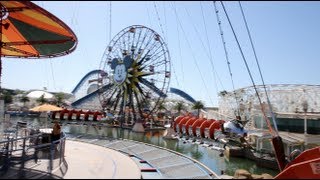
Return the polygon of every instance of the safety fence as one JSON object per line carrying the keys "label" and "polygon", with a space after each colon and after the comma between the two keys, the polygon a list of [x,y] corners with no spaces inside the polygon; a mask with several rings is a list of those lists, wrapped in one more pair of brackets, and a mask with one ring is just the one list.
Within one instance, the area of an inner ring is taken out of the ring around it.
{"label": "safety fence", "polygon": [[23,137],[16,137],[8,135],[4,137],[4,140],[0,141],[0,179],[28,179],[51,178],[60,178],[64,176],[68,169],[68,165],[64,157],[65,151],[66,134],[62,132],[59,140],[54,141],[50,142],[50,134],[37,133]]}

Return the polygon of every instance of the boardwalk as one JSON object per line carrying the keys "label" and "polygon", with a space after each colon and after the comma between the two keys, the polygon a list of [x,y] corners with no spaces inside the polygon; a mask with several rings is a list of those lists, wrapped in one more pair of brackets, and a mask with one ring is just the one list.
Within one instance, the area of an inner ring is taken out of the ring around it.
{"label": "boardwalk", "polygon": [[[160,147],[135,141],[120,139],[114,139],[89,135],[78,135],[68,134],[65,146],[65,158],[60,160],[57,156],[53,161],[54,167],[50,175],[47,170],[50,166],[50,162],[48,158],[49,154],[41,151],[41,158],[36,162],[30,161],[25,165],[26,169],[21,169],[13,167],[5,174],[1,176],[1,179],[19,179],[19,172],[25,172],[25,178],[30,179],[177,179],[213,179],[218,178],[216,174],[208,168],[199,162],[184,155],[174,151]],[[56,164],[61,160],[65,163]]]}
{"label": "boardwalk", "polygon": [[75,141],[66,140],[66,150],[65,157],[68,164],[68,170],[63,178],[66,179],[130,179],[141,179],[141,173],[139,168],[135,162],[129,157],[124,155],[121,153],[114,150],[91,144]]}
{"label": "boardwalk", "polygon": [[[212,179],[217,178],[217,175],[205,166],[199,162],[176,152],[163,148],[139,142],[128,140],[124,140],[110,139],[100,138],[93,136],[81,136],[69,135],[67,143],[76,141],[81,142],[97,145],[106,149],[112,149],[124,153],[134,161],[135,161],[140,169],[143,179],[170,179],[174,178],[183,179]],[[68,156],[66,158],[69,165],[69,169],[72,169],[72,166],[78,166],[75,161],[69,163]],[[67,172],[65,178],[69,177]],[[68,155],[71,156],[72,154]]]}

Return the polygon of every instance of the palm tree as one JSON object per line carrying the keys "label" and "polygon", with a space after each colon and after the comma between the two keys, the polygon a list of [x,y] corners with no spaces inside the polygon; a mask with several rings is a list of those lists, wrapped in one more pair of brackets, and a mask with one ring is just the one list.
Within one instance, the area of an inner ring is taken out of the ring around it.
{"label": "palm tree", "polygon": [[6,92],[6,93],[3,94],[4,103],[7,104],[8,104],[12,103],[13,99],[11,94]]}
{"label": "palm tree", "polygon": [[40,96],[36,101],[41,104],[47,103],[48,102],[47,99],[44,98],[44,94]]}
{"label": "palm tree", "polygon": [[7,91],[4,91],[3,93],[2,91],[1,98],[2,99],[4,100],[5,109],[6,109],[6,105],[7,105],[13,102],[13,98],[11,93]]}
{"label": "palm tree", "polygon": [[27,101],[28,103],[30,101],[29,97],[28,97],[24,95],[24,97],[23,95],[20,99],[20,103],[21,101],[24,105],[24,108]]}
{"label": "palm tree", "polygon": [[195,144],[196,150],[191,151],[191,154],[192,158],[196,159],[197,160],[201,159],[203,157],[203,153],[200,151],[199,153],[199,149],[198,151],[199,147],[200,146],[196,145]]}
{"label": "palm tree", "polygon": [[192,108],[197,110],[197,113],[199,119],[200,111],[200,110],[204,108],[204,104],[200,101],[197,101],[193,104]]}
{"label": "palm tree", "polygon": [[151,100],[148,98],[147,98],[143,99],[143,101],[141,102],[141,106],[142,108],[146,108],[149,109],[151,104]]}
{"label": "palm tree", "polygon": [[60,92],[56,94],[55,95],[56,105],[60,106],[60,104],[61,106],[64,101],[65,97],[64,93]]}
{"label": "palm tree", "polygon": [[158,116],[161,120],[163,118],[164,114],[163,110],[166,110],[165,104],[163,100],[159,105],[158,107],[159,113],[158,111]]}
{"label": "palm tree", "polygon": [[160,111],[161,113],[162,110],[166,110],[165,104],[164,101],[160,103],[158,108]]}
{"label": "palm tree", "polygon": [[181,101],[177,102],[177,103],[174,107],[174,109],[178,111],[179,115],[182,109],[183,111],[185,108],[184,103]]}

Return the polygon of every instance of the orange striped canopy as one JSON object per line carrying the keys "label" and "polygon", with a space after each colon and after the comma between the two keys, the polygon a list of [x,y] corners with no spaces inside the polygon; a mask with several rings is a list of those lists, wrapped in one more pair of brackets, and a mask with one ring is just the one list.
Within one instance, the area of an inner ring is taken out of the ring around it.
{"label": "orange striped canopy", "polygon": [[65,55],[75,50],[77,43],[77,37],[67,25],[49,12],[29,1],[0,1],[1,11],[0,13],[1,23],[0,33],[2,34],[0,41],[2,45],[1,52],[1,56],[8,57],[40,58],[53,57]]}

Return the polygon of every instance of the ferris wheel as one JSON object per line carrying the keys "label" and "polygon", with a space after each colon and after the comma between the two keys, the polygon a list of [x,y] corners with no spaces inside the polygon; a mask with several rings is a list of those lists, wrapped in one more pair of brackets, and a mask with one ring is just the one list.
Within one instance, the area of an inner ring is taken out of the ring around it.
{"label": "ferris wheel", "polygon": [[128,118],[132,122],[143,119],[147,114],[147,116],[156,112],[158,107],[164,100],[166,98],[170,80],[170,59],[169,52],[166,45],[160,35],[150,28],[140,25],[133,25],[122,30],[112,39],[107,48],[100,63],[100,68],[104,73],[99,74],[100,83],[99,84],[99,98],[101,105],[104,109],[109,109],[119,116]]}

